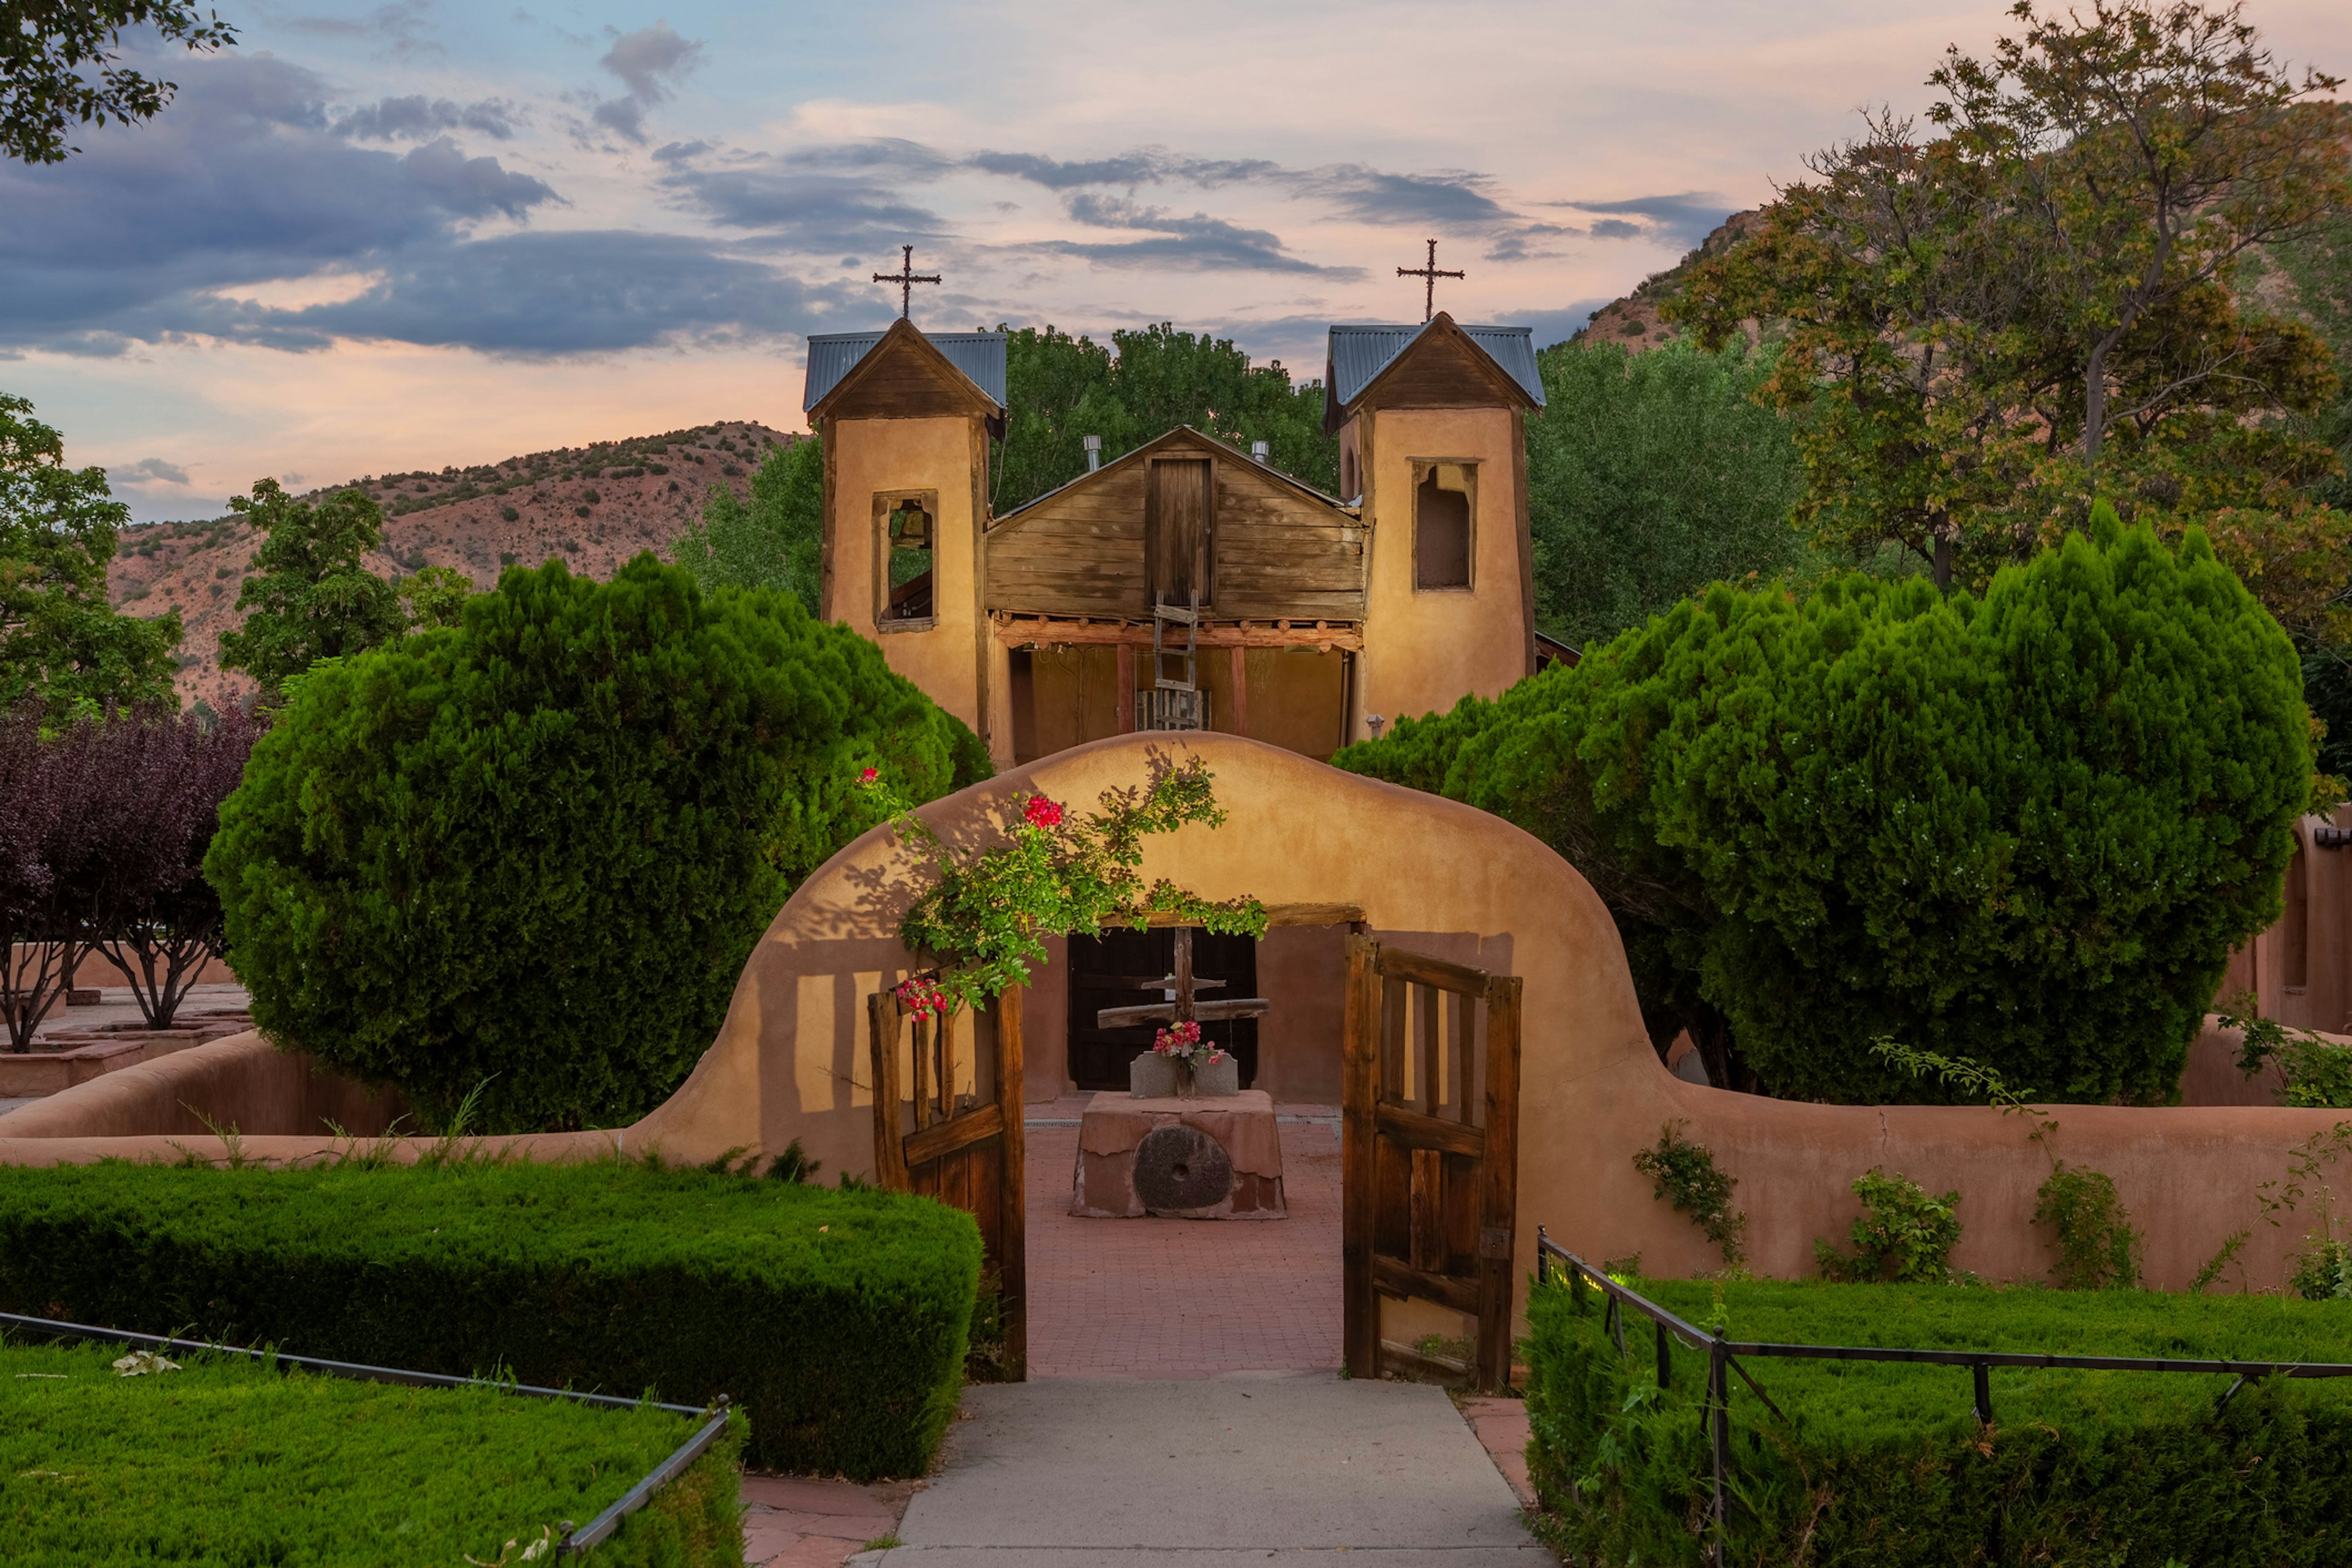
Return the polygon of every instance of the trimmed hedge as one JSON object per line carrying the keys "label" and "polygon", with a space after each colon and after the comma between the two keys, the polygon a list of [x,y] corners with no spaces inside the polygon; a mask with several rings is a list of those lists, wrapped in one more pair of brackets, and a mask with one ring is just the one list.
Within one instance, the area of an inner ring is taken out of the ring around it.
{"label": "trimmed hedge", "polygon": [[440,1165],[218,1170],[110,1163],[49,1169],[0,1168],[0,1310],[135,1331],[203,1335],[338,1359],[462,1375],[501,1370],[530,1384],[702,1405],[724,1392],[750,1419],[748,1458],[761,1467],[867,1479],[922,1474],[955,1407],[982,1256],[971,1216],[912,1194],[839,1190],[608,1161],[571,1166],[461,1161]]}
{"label": "trimmed hedge", "polygon": [[869,765],[901,796],[920,804],[989,776],[986,751],[967,728],[889,668],[877,646],[768,590],[702,592],[689,573],[641,554],[604,584],[572,576],[560,562],[504,573],[496,591],[467,600],[460,623],[300,675],[221,814],[204,868],[221,899],[228,952],[263,1031],[351,1076],[395,1086],[443,1126],[471,1093],[474,1129],[512,1132],[628,1124],[665,1100],[717,1036],[751,948],[798,882],[881,817],[880,798],[855,783]]}
{"label": "trimmed hedge", "polygon": [[[1764,1565],[2045,1564],[2344,1564],[2352,1549],[2352,1382],[2273,1380],[2243,1388],[2218,1423],[2212,1410],[2230,1378],[2176,1374],[1993,1370],[1993,1427],[1977,1427],[1969,1368],[1757,1359],[1742,1362],[1790,1421],[1780,1422],[1733,1376],[1729,1562]],[[1668,1390],[1658,1393],[1652,1328],[1628,1313],[1623,1360],[1606,1338],[1601,1293],[1555,1281],[1534,1290],[1529,1310],[1529,1462],[1551,1541],[1581,1562],[1699,1564],[1712,1465],[1700,1414],[1706,1358],[1677,1347]],[[2125,1292],[2064,1293],[1908,1286],[1643,1281],[1637,1289],[1689,1321],[1706,1324],[1720,1310],[1732,1340],[2267,1360],[2352,1361],[2352,1303]]]}
{"label": "trimmed hedge", "polygon": [[[62,1568],[133,1561],[400,1568],[418,1563],[488,1562],[595,1517],[695,1432],[695,1419],[653,1409],[616,1410],[474,1389],[427,1389],[278,1372],[242,1356],[181,1355],[180,1370],[124,1378],[111,1369],[121,1344],[26,1342],[0,1345],[0,1559],[15,1568]],[[743,1425],[738,1416],[726,1435],[592,1554],[599,1568],[719,1568],[742,1563],[737,1469]]]}

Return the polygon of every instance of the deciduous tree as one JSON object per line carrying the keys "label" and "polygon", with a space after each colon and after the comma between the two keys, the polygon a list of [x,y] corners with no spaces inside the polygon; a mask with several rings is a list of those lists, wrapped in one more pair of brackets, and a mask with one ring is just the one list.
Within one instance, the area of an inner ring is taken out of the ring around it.
{"label": "deciduous tree", "polygon": [[174,703],[173,652],[181,638],[177,612],[150,621],[117,614],[107,595],[107,574],[128,510],[112,499],[101,468],[68,468],[60,433],[33,417],[30,401],[0,393],[0,706],[36,701],[56,713],[145,702]]}
{"label": "deciduous tree", "polygon": [[178,84],[121,66],[121,35],[126,28],[152,27],[164,42],[177,42],[194,52],[211,52],[236,44],[236,29],[216,15],[179,0],[0,0],[0,154],[30,163],[63,162],[75,149],[67,143],[69,123],[133,122],[153,117],[169,102]]}
{"label": "deciduous tree", "polygon": [[751,478],[748,500],[722,484],[710,486],[700,521],[675,542],[674,556],[708,590],[724,586],[770,588],[791,594],[814,616],[820,608],[823,527],[823,451],[821,439],[812,436],[771,447]]}
{"label": "deciduous tree", "polygon": [[366,568],[363,558],[382,545],[383,520],[378,505],[363,492],[348,489],[315,504],[293,500],[274,479],[256,481],[250,497],[233,497],[229,506],[264,537],[236,604],[245,617],[241,626],[220,637],[220,663],[223,669],[244,668],[261,684],[266,700],[273,700],[285,682],[320,659],[352,655],[394,640],[408,622],[394,584]]}
{"label": "deciduous tree", "polygon": [[2242,308],[2231,287],[2238,258],[2324,224],[2350,196],[2344,110],[2324,100],[2336,79],[2279,67],[2234,6],[2098,0],[2088,15],[2045,19],[2019,5],[2025,30],[1981,63],[1953,51],[1929,79],[1947,93],[1930,112],[1940,135],[1882,113],[1859,138],[1810,160],[1813,178],[1784,190],[1753,240],[1703,260],[1668,312],[1717,343],[1751,320],[1785,323],[1788,345],[1762,395],[1799,417],[1808,483],[1796,512],[1821,538],[1852,543],[1893,538],[1933,563],[1939,582],[1978,583],[2081,524],[2095,496],[2175,536],[2191,521],[2207,523],[2213,546],[2290,626],[2338,616],[2352,521],[2314,502],[2308,489],[2336,467],[2331,452],[2293,423],[2326,404],[2337,384],[2323,342],[2302,322]]}

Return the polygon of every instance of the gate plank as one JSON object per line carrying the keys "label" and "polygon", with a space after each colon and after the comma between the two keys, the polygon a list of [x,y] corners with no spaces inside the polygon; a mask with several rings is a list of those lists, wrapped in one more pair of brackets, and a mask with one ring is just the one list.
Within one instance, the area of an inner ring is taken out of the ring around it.
{"label": "gate plank", "polygon": [[1488,1147],[1487,1134],[1480,1129],[1384,1101],[1377,1107],[1375,1123],[1381,1134],[1408,1148],[1443,1151],[1476,1159],[1484,1156]]}
{"label": "gate plank", "polygon": [[992,1103],[934,1124],[908,1137],[905,1142],[905,1161],[911,1166],[948,1157],[986,1139],[996,1137],[1003,1133],[1005,1119],[1000,1107]]}
{"label": "gate plank", "polygon": [[996,1104],[1003,1125],[999,1194],[1003,1250],[999,1258],[1002,1321],[1006,1350],[1005,1375],[1013,1382],[1026,1379],[1024,1047],[1023,1026],[1024,992],[1012,987],[997,998]]}
{"label": "gate plank", "polygon": [[1486,995],[1491,976],[1487,972],[1423,954],[1394,948],[1383,948],[1380,960],[1381,972],[1390,981],[1436,985],[1443,989],[1475,997]]}
{"label": "gate plank", "polygon": [[[1378,1290],[1388,1295],[1433,1300],[1465,1314],[1475,1314],[1481,1310],[1480,1286],[1475,1281],[1416,1268],[1398,1259],[1386,1257],[1374,1258],[1374,1274]],[[1480,1354],[1483,1363],[1485,1341],[1480,1341]]]}
{"label": "gate plank", "polygon": [[1485,1391],[1500,1394],[1507,1385],[1511,1368],[1517,1171],[1523,982],[1518,976],[1495,976],[1487,984],[1487,1061],[1486,1109],[1486,1141],[1481,1207],[1482,1233],[1499,1233],[1501,1257],[1489,1256],[1495,1249],[1481,1243],[1478,1293],[1478,1381]]}
{"label": "gate plank", "polygon": [[1345,1364],[1352,1377],[1371,1379],[1379,1374],[1380,1331],[1373,1244],[1377,1135],[1373,1112],[1380,1092],[1376,1057],[1380,1007],[1379,943],[1367,937],[1351,932],[1347,939],[1348,975],[1344,1002],[1342,1166],[1343,1172],[1343,1342]]}
{"label": "gate plank", "polygon": [[1444,1212],[1444,1155],[1437,1150],[1422,1148],[1410,1151],[1410,1215],[1409,1257],[1415,1269],[1443,1273],[1446,1266]]}

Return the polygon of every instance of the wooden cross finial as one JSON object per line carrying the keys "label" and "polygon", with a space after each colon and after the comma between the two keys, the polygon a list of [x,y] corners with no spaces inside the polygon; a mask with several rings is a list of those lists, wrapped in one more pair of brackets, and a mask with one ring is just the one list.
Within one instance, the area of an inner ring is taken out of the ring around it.
{"label": "wooden cross finial", "polygon": [[1433,237],[1426,241],[1428,248],[1428,258],[1423,268],[1406,268],[1399,266],[1397,272],[1399,277],[1420,277],[1425,279],[1424,323],[1433,316],[1433,294],[1434,281],[1439,278],[1462,279],[1465,274],[1460,270],[1440,270],[1435,266],[1434,251],[1437,241]]}
{"label": "wooden cross finial", "polygon": [[915,275],[911,269],[911,245],[902,246],[902,268],[899,274],[873,274],[873,280],[878,283],[898,283],[902,290],[902,319],[908,317],[911,302],[911,286],[916,283],[940,284],[940,275]]}

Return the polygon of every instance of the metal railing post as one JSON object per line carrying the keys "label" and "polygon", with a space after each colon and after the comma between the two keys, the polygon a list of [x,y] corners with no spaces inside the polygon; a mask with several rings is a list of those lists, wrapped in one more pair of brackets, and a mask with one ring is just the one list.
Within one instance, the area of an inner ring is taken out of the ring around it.
{"label": "metal railing post", "polygon": [[1989,1364],[1979,1360],[1973,1366],[1975,1413],[1980,1426],[1990,1426],[1994,1421],[1989,1386]]}
{"label": "metal railing post", "polygon": [[1727,1547],[1727,1472],[1728,1458],[1728,1391],[1727,1367],[1727,1358],[1723,1327],[1716,1326],[1709,1348],[1708,1390],[1711,1411],[1711,1440],[1713,1478],[1712,1513],[1713,1538],[1709,1552],[1709,1562],[1718,1568],[1726,1562]]}

